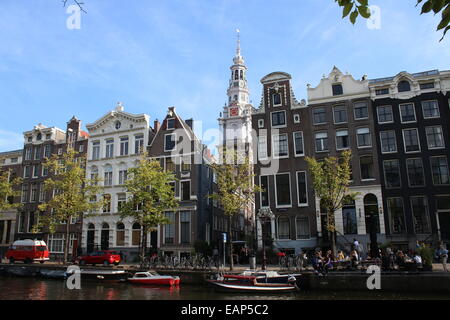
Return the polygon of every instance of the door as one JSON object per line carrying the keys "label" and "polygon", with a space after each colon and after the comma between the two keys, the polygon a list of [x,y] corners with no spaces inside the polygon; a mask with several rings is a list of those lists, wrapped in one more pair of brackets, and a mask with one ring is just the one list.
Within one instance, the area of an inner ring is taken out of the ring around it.
{"label": "door", "polygon": [[441,236],[441,240],[446,242],[450,241],[450,211],[448,212],[443,212],[439,213],[439,220]]}
{"label": "door", "polygon": [[87,252],[88,254],[93,252],[94,250],[94,246],[95,230],[91,229],[87,231]]}

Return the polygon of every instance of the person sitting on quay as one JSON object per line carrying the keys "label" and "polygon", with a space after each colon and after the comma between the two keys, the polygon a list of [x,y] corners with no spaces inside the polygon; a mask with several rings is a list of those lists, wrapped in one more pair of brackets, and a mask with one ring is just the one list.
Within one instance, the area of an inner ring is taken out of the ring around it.
{"label": "person sitting on quay", "polygon": [[414,255],[413,259],[414,263],[414,266],[417,271],[417,269],[421,269],[423,268],[422,257],[420,256],[418,252],[417,251]]}
{"label": "person sitting on quay", "polygon": [[444,246],[445,245],[441,244],[439,249],[438,252],[438,257],[442,263],[444,272],[448,272],[447,267],[448,251]]}
{"label": "person sitting on quay", "polygon": [[335,262],[334,257],[331,250],[328,250],[325,258],[324,265],[326,273],[329,271],[333,269],[333,262]]}
{"label": "person sitting on quay", "polygon": [[351,266],[352,269],[355,270],[356,270],[359,263],[359,257],[358,252],[354,249],[353,249],[350,254]]}
{"label": "person sitting on quay", "polygon": [[326,270],[324,268],[324,263],[323,258],[321,255],[321,251],[316,251],[313,257],[312,261],[312,265],[315,272],[317,274],[320,276],[323,276],[326,272]]}

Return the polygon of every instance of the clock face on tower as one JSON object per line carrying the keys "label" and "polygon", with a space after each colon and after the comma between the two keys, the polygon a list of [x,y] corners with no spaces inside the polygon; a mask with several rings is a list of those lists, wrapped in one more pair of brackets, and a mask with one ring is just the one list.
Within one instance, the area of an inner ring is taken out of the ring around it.
{"label": "clock face on tower", "polygon": [[237,107],[233,107],[231,108],[230,109],[230,116],[238,116],[239,114],[239,108]]}

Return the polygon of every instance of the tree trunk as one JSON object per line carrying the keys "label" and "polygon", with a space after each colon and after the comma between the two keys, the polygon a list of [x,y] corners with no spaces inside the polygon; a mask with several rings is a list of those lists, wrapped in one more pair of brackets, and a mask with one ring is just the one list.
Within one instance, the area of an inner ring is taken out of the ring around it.
{"label": "tree trunk", "polygon": [[336,228],[335,223],[334,212],[330,211],[329,210],[328,216],[329,232],[331,244],[331,249],[333,257],[336,257],[336,250],[337,252],[336,243]]}
{"label": "tree trunk", "polygon": [[229,241],[230,259],[230,270],[231,272],[234,268],[233,253],[233,249],[232,236],[231,238],[232,232],[232,217],[230,214],[229,219],[229,237],[228,235]]}
{"label": "tree trunk", "polygon": [[66,264],[67,264],[68,258],[68,254],[70,242],[70,216],[67,220],[66,225],[65,243],[64,256],[63,263]]}
{"label": "tree trunk", "polygon": [[147,238],[147,228],[146,226],[142,226],[142,230],[141,245],[141,251],[140,256],[141,263],[144,262],[146,250]]}

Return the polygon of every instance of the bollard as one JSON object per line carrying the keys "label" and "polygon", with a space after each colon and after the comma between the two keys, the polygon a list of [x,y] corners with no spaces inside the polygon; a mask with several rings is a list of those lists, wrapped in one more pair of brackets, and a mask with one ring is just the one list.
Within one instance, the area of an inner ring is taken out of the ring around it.
{"label": "bollard", "polygon": [[256,257],[251,257],[249,258],[250,268],[251,270],[255,270],[256,268]]}

